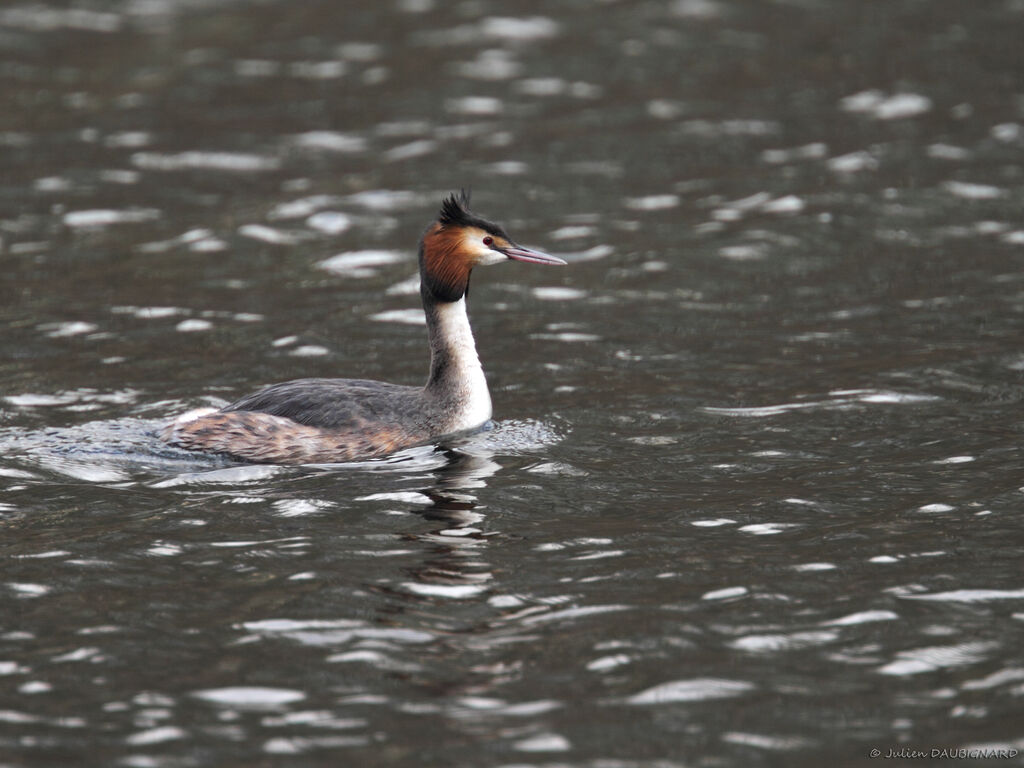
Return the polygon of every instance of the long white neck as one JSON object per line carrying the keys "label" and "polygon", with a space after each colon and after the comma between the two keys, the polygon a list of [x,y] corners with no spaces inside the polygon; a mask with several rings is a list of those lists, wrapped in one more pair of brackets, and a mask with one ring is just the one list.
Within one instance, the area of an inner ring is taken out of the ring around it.
{"label": "long white neck", "polygon": [[492,412],[491,400],[485,376],[478,356],[467,312],[465,296],[454,302],[432,302],[425,307],[431,354],[431,371],[426,390],[450,409],[451,431],[460,431],[481,426],[490,419]]}

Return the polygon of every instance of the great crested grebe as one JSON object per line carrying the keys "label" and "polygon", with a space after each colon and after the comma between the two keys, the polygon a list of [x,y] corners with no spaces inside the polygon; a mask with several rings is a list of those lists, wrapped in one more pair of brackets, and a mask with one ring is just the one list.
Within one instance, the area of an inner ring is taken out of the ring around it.
{"label": "great crested grebe", "polygon": [[438,219],[427,228],[419,244],[420,291],[425,312],[431,355],[429,378],[423,387],[350,379],[301,379],[269,386],[218,410],[209,408],[190,411],[162,429],[159,437],[169,444],[191,450],[227,455],[243,461],[270,463],[331,463],[378,457],[448,435],[478,429],[492,417],[491,400],[467,315],[466,298],[472,268],[513,260],[544,265],[565,265],[564,260],[514,243],[501,226],[473,214],[468,207],[468,195],[464,192],[444,198]]}

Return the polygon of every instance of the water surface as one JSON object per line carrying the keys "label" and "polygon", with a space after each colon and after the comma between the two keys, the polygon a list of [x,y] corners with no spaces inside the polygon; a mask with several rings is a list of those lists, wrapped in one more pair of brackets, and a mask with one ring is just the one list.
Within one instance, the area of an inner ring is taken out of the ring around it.
{"label": "water surface", "polygon": [[[1024,748],[1020,507],[1024,498],[1021,319],[1024,312],[1022,4],[804,2],[460,3],[403,0],[354,9],[327,3],[153,1],[6,5],[0,12],[0,521],[0,760],[13,766],[675,766],[861,764],[876,750],[967,750],[965,764],[1015,764]],[[564,256],[564,271],[507,265],[474,275],[471,314],[496,408],[493,430],[370,463],[295,468],[238,465],[162,447],[152,433],[169,416],[296,376],[356,376],[414,384],[425,379],[427,354],[415,278],[415,243],[445,192],[472,185],[475,207],[524,242]]]}

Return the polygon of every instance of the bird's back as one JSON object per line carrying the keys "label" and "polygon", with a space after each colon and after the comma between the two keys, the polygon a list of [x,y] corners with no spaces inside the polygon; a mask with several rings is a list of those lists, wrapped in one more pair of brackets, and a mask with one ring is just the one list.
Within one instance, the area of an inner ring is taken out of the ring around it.
{"label": "bird's back", "polygon": [[423,389],[367,380],[329,379],[304,379],[272,385],[245,397],[221,409],[188,413],[163,429],[161,438],[171,444],[187,449],[228,455],[245,461],[283,463],[329,463],[382,456],[404,448],[420,444],[436,436],[430,417],[432,411],[424,401]]}
{"label": "bird's back", "polygon": [[289,419],[305,426],[334,430],[355,428],[370,420],[385,424],[392,423],[409,423],[422,416],[422,389],[371,380],[310,378],[290,381],[268,386],[242,398],[223,408],[222,412],[260,412]]}

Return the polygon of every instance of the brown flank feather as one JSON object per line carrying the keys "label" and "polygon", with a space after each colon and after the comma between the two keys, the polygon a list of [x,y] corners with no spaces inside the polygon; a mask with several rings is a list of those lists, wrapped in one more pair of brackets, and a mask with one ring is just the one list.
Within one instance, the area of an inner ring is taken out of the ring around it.
{"label": "brown flank feather", "polygon": [[260,463],[331,463],[378,457],[421,443],[425,437],[394,428],[367,422],[346,430],[331,430],[301,425],[292,420],[262,412],[213,412],[184,423],[174,422],[162,429],[160,436],[165,442],[188,449],[228,455],[237,459]]}

